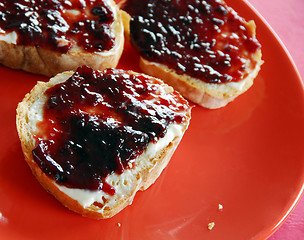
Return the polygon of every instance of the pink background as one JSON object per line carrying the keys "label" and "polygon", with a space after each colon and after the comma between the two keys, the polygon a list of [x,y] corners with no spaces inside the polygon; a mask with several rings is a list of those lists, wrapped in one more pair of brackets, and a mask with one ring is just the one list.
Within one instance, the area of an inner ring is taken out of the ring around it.
{"label": "pink background", "polygon": [[[264,18],[270,25],[285,45],[292,57],[302,77],[303,83],[304,75],[304,0],[247,0]],[[268,240],[300,240],[304,239],[304,197],[303,195],[298,204],[294,210],[283,224]]]}

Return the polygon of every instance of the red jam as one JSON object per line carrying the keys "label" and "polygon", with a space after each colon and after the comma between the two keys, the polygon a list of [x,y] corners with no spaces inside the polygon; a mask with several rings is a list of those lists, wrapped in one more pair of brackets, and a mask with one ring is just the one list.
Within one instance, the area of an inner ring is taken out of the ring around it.
{"label": "red jam", "polygon": [[82,0],[20,0],[16,1],[10,0],[0,0],[0,33],[6,34],[15,31],[17,34],[17,44],[21,45],[41,47],[63,53],[67,53],[75,41],[77,45],[90,52],[98,51],[109,50],[114,46],[114,38],[110,27],[114,20],[114,15],[110,8],[104,1]]}
{"label": "red jam", "polygon": [[221,0],[128,0],[121,8],[131,15],[130,28],[130,33],[133,45],[145,59],[167,65],[170,68],[176,70],[178,74],[186,74],[199,79],[208,83],[223,83],[241,80],[248,74],[244,71],[246,60],[250,59],[250,55],[259,49],[260,45],[249,29],[246,27],[244,19],[239,16]]}
{"label": "red jam", "polygon": [[150,142],[155,142],[166,134],[167,128],[171,123],[181,123],[185,121],[185,112],[189,110],[189,104],[177,92],[167,93],[163,92],[159,81],[143,76],[131,75],[121,70],[109,69],[103,72],[93,70],[87,67],[81,67],[65,82],[57,85],[46,91],[48,99],[44,107],[43,121],[37,124],[40,133],[36,136],[37,145],[33,152],[34,159],[44,173],[50,176],[59,184],[72,188],[88,189],[92,190],[101,189],[113,195],[115,191],[103,180],[110,174],[115,172],[120,174],[126,169],[132,167],[136,157],[142,153]]}

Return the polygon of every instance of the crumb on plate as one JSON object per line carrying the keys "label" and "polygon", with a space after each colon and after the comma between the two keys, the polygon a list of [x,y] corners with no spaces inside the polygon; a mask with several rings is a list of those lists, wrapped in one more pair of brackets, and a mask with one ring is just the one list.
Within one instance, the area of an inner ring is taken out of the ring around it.
{"label": "crumb on plate", "polygon": [[208,229],[211,230],[212,230],[215,225],[215,222],[211,222],[209,223],[208,224]]}

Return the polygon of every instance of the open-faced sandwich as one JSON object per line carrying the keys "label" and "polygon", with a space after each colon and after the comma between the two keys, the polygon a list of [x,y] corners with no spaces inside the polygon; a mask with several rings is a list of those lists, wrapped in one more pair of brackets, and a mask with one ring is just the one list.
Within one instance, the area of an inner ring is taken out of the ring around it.
{"label": "open-faced sandwich", "polygon": [[202,106],[209,108],[217,108],[222,107],[250,88],[262,65],[261,54],[261,46],[257,40],[255,34],[256,25],[253,21],[247,22],[222,0],[124,0],[120,5],[122,10],[126,36],[140,55],[140,66],[145,73],[160,78],[180,92],[186,98]]}
{"label": "open-faced sandwich", "polygon": [[146,189],[154,183],[168,163],[189,124],[191,108],[183,97],[171,87],[155,78],[129,71],[109,69],[102,71],[94,70],[88,67],[80,67],[74,72],[70,71],[59,74],[46,83],[39,82],[17,107],[17,128],[25,158],[33,173],[46,190],[52,194],[64,205],[70,209],[83,215],[94,218],[108,218],[114,215],[131,203],[137,191]]}
{"label": "open-faced sandwich", "polygon": [[14,0],[8,1],[4,0],[0,0],[0,63],[8,67],[19,69],[38,74],[49,76],[53,76],[61,72],[69,70],[76,70],[76,68],[83,65],[87,65],[93,68],[102,70],[106,68],[116,67],[122,52],[124,44],[123,27],[121,19],[121,14],[113,0],[34,0]]}

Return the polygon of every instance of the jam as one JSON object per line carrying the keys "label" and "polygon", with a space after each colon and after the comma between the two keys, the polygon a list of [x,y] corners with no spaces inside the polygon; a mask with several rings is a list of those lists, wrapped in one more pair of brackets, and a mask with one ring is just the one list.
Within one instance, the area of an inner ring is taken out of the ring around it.
{"label": "jam", "polygon": [[130,28],[130,34],[133,46],[140,52],[141,56],[150,61],[164,64],[173,69],[179,74],[186,74],[190,76],[201,80],[208,83],[223,83],[242,80],[248,74],[244,70],[248,61],[253,53],[254,53],[260,48],[260,44],[245,24],[245,20],[240,17],[221,0],[127,0],[122,9],[131,15]]}
{"label": "jam", "polygon": [[40,47],[63,53],[67,53],[72,47],[74,43],[89,52],[109,50],[114,46],[115,39],[110,27],[114,20],[114,14],[109,7],[104,1],[84,0],[20,0],[16,1],[8,0],[0,0],[0,33],[5,34],[15,31],[17,34],[17,44],[22,45]]}
{"label": "jam", "polygon": [[37,144],[33,152],[34,161],[38,164],[42,171],[52,178],[58,183],[67,187],[94,190],[101,189],[110,194],[115,194],[114,189],[105,182],[105,178],[110,174],[114,173],[121,174],[125,169],[132,168],[135,160],[146,148],[149,143],[153,143],[164,136],[169,125],[175,123],[183,123],[186,119],[185,112],[189,111],[189,104],[176,92],[166,93],[160,81],[140,75],[133,75],[121,70],[110,69],[103,71],[95,71],[87,67],[80,67],[68,80],[49,89],[45,93],[48,99],[44,105],[43,121],[36,124],[39,130],[36,136]]}

